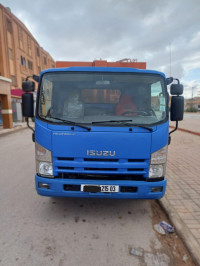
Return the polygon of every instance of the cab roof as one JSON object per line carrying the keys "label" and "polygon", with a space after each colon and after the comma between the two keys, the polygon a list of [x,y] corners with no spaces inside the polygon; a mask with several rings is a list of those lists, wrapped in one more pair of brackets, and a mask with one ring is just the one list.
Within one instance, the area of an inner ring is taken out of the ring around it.
{"label": "cab roof", "polygon": [[153,70],[139,69],[135,68],[117,67],[70,67],[66,68],[55,68],[43,70],[40,75],[42,75],[46,73],[59,72],[100,72],[104,73],[106,72],[125,73],[132,73],[155,74],[163,76],[165,78],[166,78],[164,73],[157,71]]}

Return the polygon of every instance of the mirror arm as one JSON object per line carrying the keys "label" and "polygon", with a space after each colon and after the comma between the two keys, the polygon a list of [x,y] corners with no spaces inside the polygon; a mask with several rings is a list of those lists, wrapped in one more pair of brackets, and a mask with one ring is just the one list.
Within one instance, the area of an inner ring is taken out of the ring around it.
{"label": "mirror arm", "polygon": [[180,83],[179,79],[175,78],[174,80],[178,80],[177,81],[179,85]]}
{"label": "mirror arm", "polygon": [[27,124],[28,128],[30,128],[33,132],[34,134],[35,132],[35,130],[30,126],[29,122],[29,118],[27,117],[25,117],[25,120]]}
{"label": "mirror arm", "polygon": [[25,80],[26,81],[28,81],[29,78],[32,78],[32,76],[27,76]]}
{"label": "mirror arm", "polygon": [[176,125],[174,129],[173,130],[169,132],[169,136],[178,129],[178,121],[176,121]]}
{"label": "mirror arm", "polygon": [[29,118],[27,117],[25,117],[25,118],[28,128],[32,130],[33,131],[32,136],[32,141],[35,142],[35,130],[30,126],[29,122]]}
{"label": "mirror arm", "polygon": [[27,76],[25,80],[26,81],[28,81],[29,78],[32,78],[34,81],[39,82],[39,76],[34,74],[31,76]]}

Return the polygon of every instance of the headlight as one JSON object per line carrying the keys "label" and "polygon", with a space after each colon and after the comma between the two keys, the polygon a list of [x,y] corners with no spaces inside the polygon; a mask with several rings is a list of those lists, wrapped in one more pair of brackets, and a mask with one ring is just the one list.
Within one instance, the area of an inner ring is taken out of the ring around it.
{"label": "headlight", "polygon": [[164,176],[164,169],[163,165],[150,165],[149,174],[149,178],[159,178]]}
{"label": "headlight", "polygon": [[53,175],[52,163],[46,162],[39,162],[39,173],[46,176],[50,176]]}
{"label": "headlight", "polygon": [[166,163],[167,157],[168,145],[165,146],[161,149],[151,154],[151,164],[159,164]]}
{"label": "headlight", "polygon": [[36,160],[41,161],[43,161],[52,162],[52,158],[51,151],[50,151],[42,146],[36,142],[35,143],[35,150]]}
{"label": "headlight", "polygon": [[36,169],[37,173],[38,173],[44,176],[53,177],[53,171],[52,160],[52,156],[51,151],[50,151],[42,146],[36,142],[35,146],[36,164]]}
{"label": "headlight", "polygon": [[168,148],[168,144],[161,149],[157,151],[156,152],[151,154],[151,159],[149,171],[149,178],[157,178],[164,177],[166,169],[167,154]]}

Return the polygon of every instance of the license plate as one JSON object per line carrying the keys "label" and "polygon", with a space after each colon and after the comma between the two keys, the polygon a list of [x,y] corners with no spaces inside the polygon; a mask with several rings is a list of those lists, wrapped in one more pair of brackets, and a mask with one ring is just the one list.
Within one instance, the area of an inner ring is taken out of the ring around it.
{"label": "license plate", "polygon": [[99,192],[106,193],[114,193],[119,192],[119,186],[113,185],[99,185],[81,184],[81,191],[84,192],[88,192],[95,193]]}

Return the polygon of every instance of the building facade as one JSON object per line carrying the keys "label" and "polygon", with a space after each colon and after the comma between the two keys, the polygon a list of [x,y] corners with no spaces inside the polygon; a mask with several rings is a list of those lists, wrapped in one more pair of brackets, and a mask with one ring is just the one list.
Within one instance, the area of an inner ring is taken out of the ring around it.
{"label": "building facade", "polygon": [[146,62],[137,62],[137,60],[125,59],[124,59],[114,62],[108,62],[105,60],[95,60],[92,62],[74,61],[58,61],[56,62],[56,66],[57,68],[78,66],[91,67],[126,67],[142,69],[146,69]]}
{"label": "building facade", "polygon": [[192,112],[196,111],[200,111],[200,97],[196,97],[189,99],[185,99],[185,110],[188,111],[194,111]]}
{"label": "building facade", "polygon": [[[8,79],[6,85],[9,81],[10,89],[21,89],[21,85],[23,80],[28,76],[35,74],[39,74],[43,69],[51,68],[55,68],[55,63],[51,56],[41,47],[23,23],[13,14],[9,8],[7,8],[0,4],[0,75],[4,80],[0,79],[0,110],[2,118],[0,121],[0,123],[3,122],[4,127],[12,127],[12,119],[16,117],[22,117],[19,115],[12,115],[16,112],[20,111],[19,105],[17,110],[12,110],[12,106],[18,106],[14,104],[16,98],[18,103],[22,100],[15,97],[15,93],[12,98],[12,93],[6,90],[7,94],[8,102],[10,97],[10,104],[6,108],[8,109],[3,109],[5,105],[4,101],[5,91],[5,78]],[[9,123],[8,124],[7,119],[10,119]],[[6,119],[5,117],[6,112]]]}

